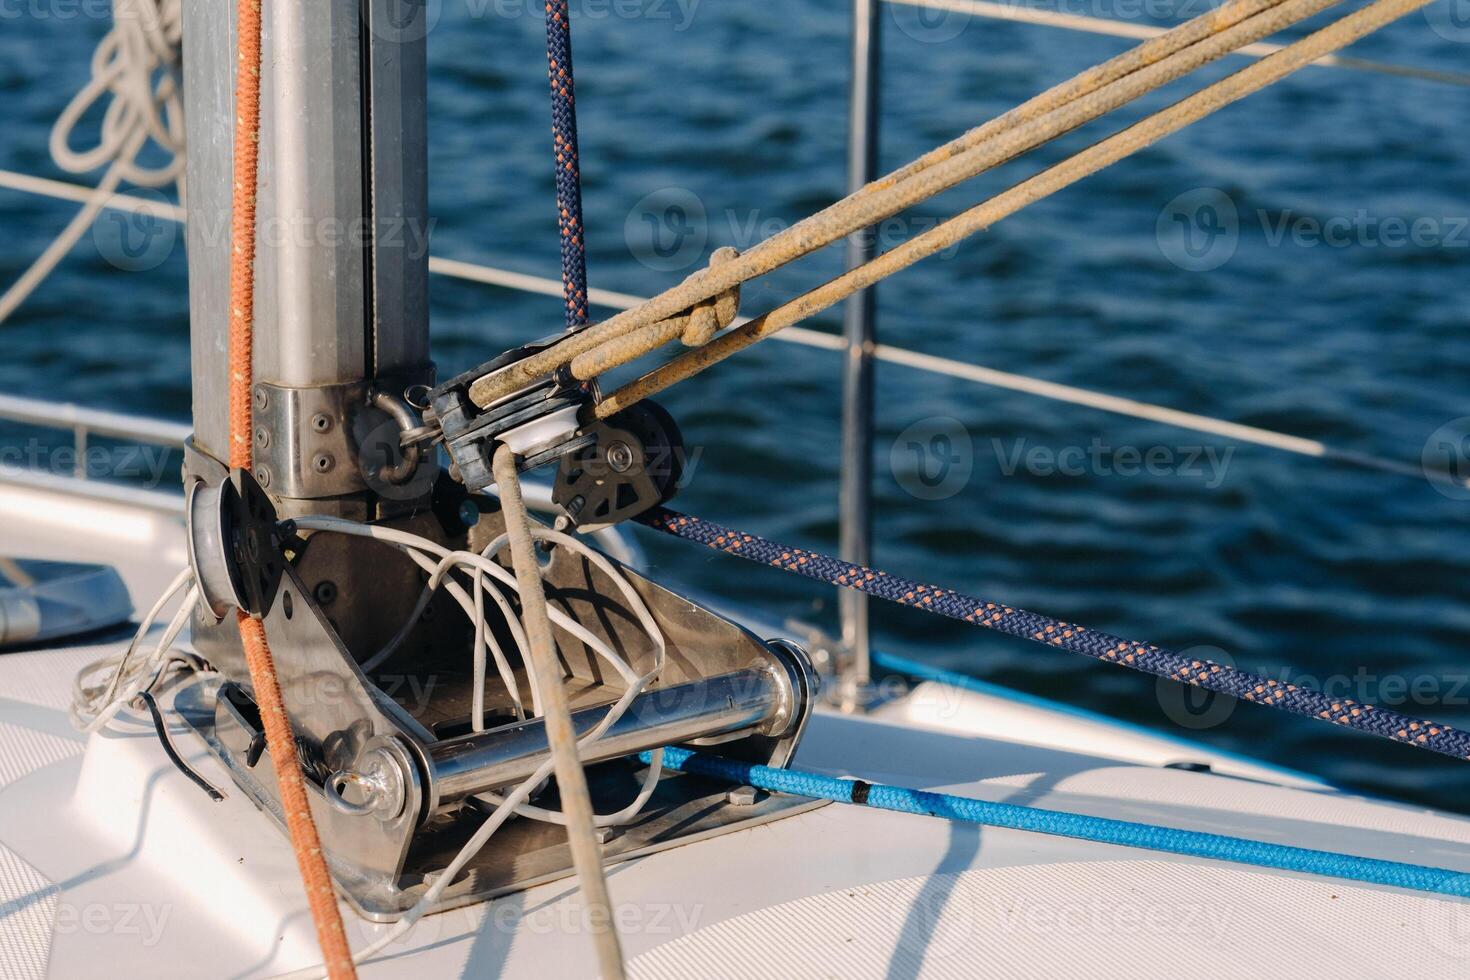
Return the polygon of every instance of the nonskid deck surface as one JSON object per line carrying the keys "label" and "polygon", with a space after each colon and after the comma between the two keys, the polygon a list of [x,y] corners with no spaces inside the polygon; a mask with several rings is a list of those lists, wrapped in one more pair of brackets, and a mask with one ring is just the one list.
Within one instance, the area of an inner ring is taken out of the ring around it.
{"label": "nonskid deck surface", "polygon": [[[1305,976],[1386,975],[1454,976],[1470,968],[1470,905],[1412,892],[837,805],[616,866],[608,876],[631,974],[648,977],[884,976],[888,977],[1124,975],[1150,977],[1257,975],[1263,964]],[[77,668],[120,647],[113,639],[0,657],[0,976],[22,978],[48,976],[265,977],[313,963],[317,947],[289,845],[273,824],[241,795],[193,737],[178,733],[179,747],[228,797],[214,805],[168,763],[150,730],[79,737],[65,715]],[[803,768],[976,797],[1470,871],[1470,820],[1343,794],[1296,776],[1180,742],[1006,697],[930,683],[860,719],[819,712],[796,759]],[[572,881],[425,918],[405,942],[362,970],[364,976],[593,976],[595,967]],[[0,485],[0,511],[10,552],[116,562],[142,605],[183,561],[178,521],[141,505],[114,502],[91,524],[76,524],[67,499]],[[343,909],[355,947],[380,932]],[[1208,765],[1212,773],[1164,767],[1180,762]]]}

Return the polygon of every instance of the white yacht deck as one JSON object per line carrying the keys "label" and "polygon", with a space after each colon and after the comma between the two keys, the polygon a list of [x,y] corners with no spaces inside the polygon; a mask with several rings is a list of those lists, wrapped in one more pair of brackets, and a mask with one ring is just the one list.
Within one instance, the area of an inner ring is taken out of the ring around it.
{"label": "white yacht deck", "polygon": [[[1253,975],[1264,968],[1313,974],[1461,976],[1470,957],[1465,903],[1401,890],[836,804],[615,866],[609,878],[631,972],[646,977],[882,976],[891,977],[1122,975],[1152,977]],[[88,975],[103,961],[120,977],[267,977],[313,964],[318,950],[289,845],[276,826],[240,793],[194,735],[176,732],[180,751],[228,796],[215,805],[168,763],[147,721],[83,740],[65,715],[75,671],[120,644],[94,642],[0,655],[0,975],[17,978]],[[1470,876],[1470,820],[1344,794],[1290,773],[1037,703],[928,683],[863,718],[819,711],[796,758],[801,768],[968,796],[1463,870]],[[572,880],[426,918],[407,939],[364,967],[363,976],[593,976],[592,945],[581,924]],[[181,524],[162,495],[113,494],[99,501],[83,483],[49,480],[0,483],[0,521],[9,553],[114,562],[144,606],[185,561]],[[354,947],[381,933],[343,906]],[[1211,773],[1163,767],[1182,762],[1209,765]]]}

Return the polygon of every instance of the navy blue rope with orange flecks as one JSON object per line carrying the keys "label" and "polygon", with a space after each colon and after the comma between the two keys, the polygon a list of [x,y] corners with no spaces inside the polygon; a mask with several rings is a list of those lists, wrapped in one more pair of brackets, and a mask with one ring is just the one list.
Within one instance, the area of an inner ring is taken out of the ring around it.
{"label": "navy blue rope with orange flecks", "polygon": [[1403,715],[1393,710],[1334,697],[1306,687],[1286,683],[1215,662],[1132,641],[1031,612],[885,573],[812,551],[780,544],[659,506],[636,518],[649,527],[729,554],[940,615],[1255,703],[1264,704],[1460,759],[1470,759],[1470,733]]}
{"label": "navy blue rope with orange flecks", "polygon": [[588,323],[587,278],[571,41],[568,0],[546,0],[546,19],[548,71],[552,102],[552,123],[556,168],[555,177],[567,330],[573,330]]}

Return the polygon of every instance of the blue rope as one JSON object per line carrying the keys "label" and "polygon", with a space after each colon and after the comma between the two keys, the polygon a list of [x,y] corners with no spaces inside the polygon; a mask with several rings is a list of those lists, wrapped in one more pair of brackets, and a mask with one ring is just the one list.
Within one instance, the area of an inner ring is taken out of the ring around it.
{"label": "blue rope", "polygon": [[[981,800],[786,769],[779,769],[695,753],[671,746],[664,750],[664,768],[751,786],[764,790],[970,823],[1116,845],[1460,897],[1470,899],[1470,874],[1430,867],[1140,823]],[[651,753],[639,755],[645,764],[651,764]]]}
{"label": "blue rope", "polygon": [[573,330],[588,323],[587,279],[570,27],[568,0],[547,0],[545,10],[547,37],[548,74],[552,103],[552,123],[556,164],[556,187],[566,321],[567,330]]}
{"label": "blue rope", "polygon": [[1408,716],[1392,710],[1349,700],[1200,658],[1190,657],[1150,644],[1139,643],[1035,613],[891,575],[822,554],[788,546],[663,508],[655,508],[636,518],[647,526],[724,552],[835,585],[857,590],[894,602],[1211,691],[1330,722],[1459,759],[1470,759],[1470,733]]}

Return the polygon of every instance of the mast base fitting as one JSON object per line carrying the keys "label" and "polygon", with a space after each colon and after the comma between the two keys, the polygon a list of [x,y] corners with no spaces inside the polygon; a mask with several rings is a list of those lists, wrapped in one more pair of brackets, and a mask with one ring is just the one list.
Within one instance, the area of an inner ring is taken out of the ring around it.
{"label": "mast base fitting", "polygon": [[436,387],[429,395],[433,424],[438,426],[453,464],[451,472],[472,493],[493,487],[492,458],[497,447],[505,443],[521,459],[517,467],[522,472],[560,461],[553,498],[565,511],[557,526],[591,533],[624,521],[672,498],[682,475],[683,443],[677,425],[666,410],[647,400],[605,420],[597,420],[592,410],[598,398],[596,382],[580,382],[560,374],[534,381],[486,407],[475,405],[468,392],[477,380],[502,371],[564,339],[560,334],[514,349]]}

